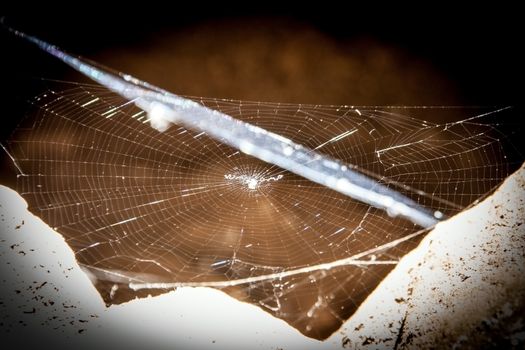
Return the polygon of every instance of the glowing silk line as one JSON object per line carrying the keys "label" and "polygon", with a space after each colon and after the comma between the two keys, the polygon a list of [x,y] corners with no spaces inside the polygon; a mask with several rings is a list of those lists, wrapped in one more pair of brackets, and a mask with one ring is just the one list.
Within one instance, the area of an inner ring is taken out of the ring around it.
{"label": "glowing silk line", "polygon": [[[362,202],[386,211],[391,216],[401,216],[422,227],[432,227],[442,218],[442,213],[426,209],[407,197],[352,169],[352,167],[294,142],[284,137],[251,124],[235,119],[230,116],[164,90],[128,75],[112,71],[93,62],[69,55],[55,46],[16,30],[8,29],[13,33],[35,44],[41,49],[56,57],[88,77],[127,99],[132,101],[140,108],[148,113],[149,123],[160,132],[166,131],[173,122],[195,131],[202,132],[249,155],[271,164],[275,165]],[[351,135],[349,132],[338,136],[342,138]]]}

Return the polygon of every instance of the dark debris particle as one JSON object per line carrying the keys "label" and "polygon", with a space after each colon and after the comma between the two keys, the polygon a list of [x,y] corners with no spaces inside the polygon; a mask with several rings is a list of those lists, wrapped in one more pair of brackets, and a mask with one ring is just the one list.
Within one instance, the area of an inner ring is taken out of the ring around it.
{"label": "dark debris particle", "polygon": [[356,327],[353,329],[356,331],[358,331],[364,328],[364,324],[362,323],[361,323]]}
{"label": "dark debris particle", "polygon": [[373,344],[375,341],[375,339],[371,337],[366,337],[362,344],[362,345],[366,345]]}
{"label": "dark debris particle", "polygon": [[398,298],[396,298],[394,299],[396,303],[403,303],[407,301],[402,297]]}
{"label": "dark debris particle", "polygon": [[346,336],[345,335],[342,339],[341,344],[343,346],[341,347],[346,349],[351,347],[351,340]]}
{"label": "dark debris particle", "polygon": [[465,275],[461,273],[459,275],[461,279],[462,282],[466,281],[467,279],[471,277],[472,276]]}
{"label": "dark debris particle", "polygon": [[78,332],[80,334],[84,332],[86,330],[84,329],[79,329]]}
{"label": "dark debris particle", "polygon": [[27,255],[23,250],[19,251],[18,254],[20,254],[24,256]]}
{"label": "dark debris particle", "polygon": [[47,281],[45,281],[37,287],[36,288],[37,290],[40,289],[47,284]]}
{"label": "dark debris particle", "polygon": [[24,314],[33,314],[37,311],[36,310],[33,306],[32,310],[28,311],[23,311]]}
{"label": "dark debris particle", "polygon": [[15,230],[16,228],[17,230],[21,228],[25,223],[23,219],[21,223],[21,224],[15,226]]}
{"label": "dark debris particle", "polygon": [[413,333],[409,333],[406,338],[405,342],[407,345],[411,344],[414,338],[415,338],[415,334]]}

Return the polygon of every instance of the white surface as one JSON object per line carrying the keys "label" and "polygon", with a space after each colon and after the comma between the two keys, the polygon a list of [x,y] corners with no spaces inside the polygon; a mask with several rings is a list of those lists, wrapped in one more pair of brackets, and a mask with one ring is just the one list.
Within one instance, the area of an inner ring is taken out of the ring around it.
{"label": "white surface", "polygon": [[[331,337],[323,342],[307,338],[281,320],[274,318],[253,305],[239,302],[217,290],[205,288],[182,288],[158,297],[138,300],[107,308],[87,277],[77,265],[72,252],[60,236],[39,219],[28,212],[24,201],[17,193],[6,187],[0,187],[1,223],[0,250],[1,284],[0,307],[2,338],[8,337],[22,345],[39,345],[84,348],[99,346],[106,348],[235,349],[279,349],[393,348],[397,344],[398,348],[425,347],[438,343],[447,347],[456,344],[487,344],[491,341],[513,345],[525,339],[523,312],[525,264],[525,168],[508,180],[497,193],[470,210],[441,224],[424,239],[418,248],[406,256],[345,325]],[[404,328],[399,337],[399,329],[404,319]]]}

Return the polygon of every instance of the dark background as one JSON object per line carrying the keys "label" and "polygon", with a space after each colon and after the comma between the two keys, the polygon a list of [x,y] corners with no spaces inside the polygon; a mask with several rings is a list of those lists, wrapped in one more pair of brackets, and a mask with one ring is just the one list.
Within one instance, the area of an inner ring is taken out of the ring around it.
{"label": "dark background", "polygon": [[[302,5],[285,7],[281,4],[274,10],[245,8],[241,6],[211,6],[203,3],[193,7],[177,4],[171,9],[154,3],[148,4],[154,9],[148,10],[146,4],[138,5],[135,10],[114,13],[96,4],[84,3],[45,13],[28,5],[27,13],[13,15],[5,14],[5,21],[8,25],[34,35],[76,54],[92,58],[99,52],[144,43],[161,33],[182,31],[186,28],[202,24],[213,23],[220,26],[233,20],[263,20],[267,26],[293,22],[300,23],[340,42],[348,41],[357,38],[368,38],[392,47],[400,48],[429,62],[450,80],[454,82],[461,95],[461,102],[466,105],[502,105],[522,103],[524,74],[523,34],[520,13],[516,8],[502,6],[498,7],[474,5],[461,7],[428,4],[424,7],[373,4],[368,8],[357,7],[350,2],[348,8],[327,6],[307,8]],[[53,59],[47,58],[22,40],[2,29],[0,36],[2,45],[1,66],[4,111],[7,106],[8,113],[3,115],[4,123],[15,119],[11,105],[14,99],[27,99],[27,82],[20,78],[35,77],[59,77],[65,75],[69,68]]]}
{"label": "dark background", "polygon": [[[401,104],[490,106],[522,105],[525,56],[522,51],[523,39],[520,11],[510,7],[483,7],[478,4],[464,7],[427,4],[423,7],[373,4],[365,8],[350,2],[345,8],[328,5],[310,7],[278,4],[275,9],[247,8],[240,5],[211,5],[198,3],[193,6],[173,4],[173,8],[151,2],[113,12],[96,3],[74,3],[61,8],[43,10],[28,5],[26,11],[15,14],[4,14],[7,25],[36,36],[75,54],[94,59],[113,68],[132,74],[179,94],[302,103],[397,105]],[[38,78],[62,79],[87,82],[61,62],[41,52],[37,48],[3,29],[0,33],[2,90],[2,124],[1,139],[5,140],[23,116],[27,107],[26,100],[43,91]],[[260,58],[279,53],[280,37],[293,38],[304,32],[315,34],[301,36],[299,47],[306,63],[312,54],[318,71],[306,70],[283,82],[279,74],[266,85],[263,81],[271,67],[263,62],[257,62]],[[337,93],[353,84],[354,75],[330,89],[328,85],[346,72],[330,62],[353,56],[359,57],[357,70],[367,68],[366,63],[384,54],[386,62],[390,59],[395,64],[371,63],[373,73],[367,85],[385,93],[371,93],[366,99],[351,89],[346,95]],[[157,61],[159,56],[147,56],[154,43],[171,35],[175,46],[181,47],[174,55],[184,55],[183,60],[196,62],[181,66],[181,60],[172,66]],[[200,70],[204,58],[212,50],[222,75],[206,80],[211,68]],[[237,69],[238,60],[260,68],[253,76]],[[335,52],[332,56],[316,52],[317,39]],[[230,61],[219,48],[228,45],[229,52],[246,47],[241,54],[233,53]],[[251,49],[247,47],[254,32],[262,44]],[[410,84],[403,86],[403,74],[416,75]],[[172,72],[174,84],[170,84],[170,76],[154,65],[167,67],[166,72]],[[333,72],[326,80],[323,71],[332,68]],[[395,75],[394,83],[382,77]],[[273,39],[265,41],[264,37],[272,35]],[[190,45],[194,37],[196,50]],[[407,90],[409,95],[395,94]],[[253,56],[249,55],[250,50],[257,51]],[[433,74],[419,74],[430,70]],[[229,77],[237,72],[236,79]],[[412,74],[412,65],[417,72]]]}

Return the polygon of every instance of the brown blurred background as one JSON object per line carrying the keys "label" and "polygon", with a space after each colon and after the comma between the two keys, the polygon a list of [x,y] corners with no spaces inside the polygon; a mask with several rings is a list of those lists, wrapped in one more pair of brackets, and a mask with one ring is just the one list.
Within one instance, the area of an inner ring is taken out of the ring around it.
{"label": "brown blurred background", "polygon": [[453,83],[427,61],[408,51],[365,35],[349,38],[337,39],[308,22],[279,18],[238,18],[214,20],[189,26],[178,31],[163,30],[141,45],[104,50],[96,58],[110,66],[146,79],[158,85],[179,93],[199,96],[231,98],[245,100],[304,103],[373,105],[378,104],[416,104],[455,103],[459,102]]}

